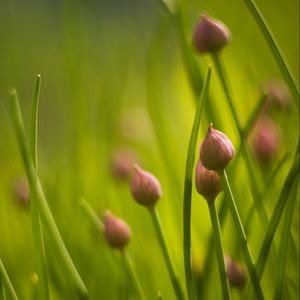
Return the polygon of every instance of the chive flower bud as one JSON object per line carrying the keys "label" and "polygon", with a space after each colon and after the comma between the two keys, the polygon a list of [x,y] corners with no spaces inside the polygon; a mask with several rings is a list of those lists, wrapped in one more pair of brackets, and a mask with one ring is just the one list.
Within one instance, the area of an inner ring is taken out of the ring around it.
{"label": "chive flower bud", "polygon": [[24,206],[26,206],[29,204],[30,198],[30,191],[28,182],[26,178],[24,177],[19,177],[15,179],[12,185],[12,191],[14,195],[14,196],[18,203]]}
{"label": "chive flower bud", "polygon": [[229,30],[225,24],[206,15],[202,15],[199,22],[196,27],[193,37],[193,44],[195,49],[199,54],[206,53],[215,53],[219,51],[226,45],[227,45],[231,38],[231,34]]}
{"label": "chive flower bud", "polygon": [[210,170],[222,171],[232,159],[234,155],[234,147],[228,137],[223,133],[219,131],[212,128],[212,124],[210,124],[207,134],[202,143],[200,147],[200,159],[204,167]]}
{"label": "chive flower bud", "polygon": [[153,208],[158,200],[162,195],[162,191],[160,183],[156,177],[150,173],[141,169],[138,165],[134,165],[135,174],[132,176],[131,185],[131,191],[132,195],[136,201],[138,203],[149,208]]}
{"label": "chive flower bud", "polygon": [[202,195],[207,201],[208,202],[212,202],[217,196],[222,189],[221,186],[220,177],[218,173],[212,170],[209,170],[204,167],[200,160],[199,160],[196,167],[195,180],[196,190],[197,188],[198,193]]}
{"label": "chive flower bud", "polygon": [[226,255],[225,256],[225,266],[229,284],[234,287],[241,288],[243,288],[245,285],[247,280],[246,273],[244,269],[241,264],[233,260],[230,256]]}
{"label": "chive flower bud", "polygon": [[105,238],[110,245],[111,247],[121,249],[130,241],[131,237],[131,232],[130,228],[126,222],[119,218],[115,216],[109,211],[107,211],[104,216],[104,234]]}

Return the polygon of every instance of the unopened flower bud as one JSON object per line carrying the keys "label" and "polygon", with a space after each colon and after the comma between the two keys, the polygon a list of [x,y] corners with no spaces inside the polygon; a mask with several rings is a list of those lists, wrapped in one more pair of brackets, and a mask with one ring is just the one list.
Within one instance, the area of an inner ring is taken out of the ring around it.
{"label": "unopened flower bud", "polygon": [[201,54],[206,52],[211,53],[215,53],[222,49],[230,40],[231,36],[230,32],[226,25],[219,21],[215,20],[210,17],[206,15],[202,15],[199,22],[196,27],[193,38],[193,44],[196,51]]}
{"label": "unopened flower bud", "polygon": [[223,133],[219,131],[212,128],[212,124],[210,124],[207,134],[202,143],[200,147],[200,159],[204,167],[210,170],[222,171],[232,159],[234,155],[234,149],[233,145],[227,136]]}
{"label": "unopened flower bud", "polygon": [[149,208],[153,208],[158,200],[162,195],[162,191],[160,183],[156,177],[150,173],[141,169],[139,166],[135,165],[135,172],[132,178],[131,183],[131,192],[135,200],[140,204],[145,206]]}
{"label": "unopened flower bud", "polygon": [[229,283],[230,285],[235,287],[242,288],[244,287],[247,280],[246,273],[244,269],[238,262],[234,261],[233,260],[230,256],[226,255],[225,256],[225,266]]}
{"label": "unopened flower bud", "polygon": [[197,164],[195,176],[195,182],[196,188],[199,194],[201,194],[208,202],[212,202],[217,196],[221,190],[221,186],[220,177],[218,173],[212,170],[209,170],[204,167],[200,160],[199,160]]}
{"label": "unopened flower bud", "polygon": [[104,235],[107,241],[113,248],[117,248],[121,249],[130,241],[131,237],[131,232],[130,228],[127,223],[113,215],[111,212],[107,211],[105,214],[104,219]]}
{"label": "unopened flower bud", "polygon": [[271,119],[267,117],[261,117],[253,131],[252,143],[252,147],[254,154],[259,162],[263,164],[267,164],[271,162],[271,161],[279,150],[280,142],[280,138],[279,131],[277,127]]}
{"label": "unopened flower bud", "polygon": [[24,177],[18,177],[13,183],[12,188],[14,196],[18,203],[22,205],[27,206],[29,203],[29,199],[30,195],[29,186],[27,179]]}

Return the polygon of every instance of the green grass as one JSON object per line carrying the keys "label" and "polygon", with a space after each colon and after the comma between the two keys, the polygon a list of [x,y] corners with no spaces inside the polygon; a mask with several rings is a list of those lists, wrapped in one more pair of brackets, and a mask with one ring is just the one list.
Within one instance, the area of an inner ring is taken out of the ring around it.
{"label": "green grass", "polygon": [[[230,182],[231,194],[225,184],[224,191],[215,200],[223,251],[242,264],[247,273],[247,284],[243,290],[230,289],[232,300],[258,297],[266,299],[297,299],[299,295],[299,152],[297,144],[299,135],[299,71],[298,2],[294,0],[269,2],[265,0],[258,1],[180,1],[178,11],[173,1],[42,1],[14,1],[0,3],[0,18],[4,24],[0,30],[1,51],[0,56],[0,162],[0,299],[75,299],[85,297],[92,299],[172,299],[176,297],[162,251],[147,210],[140,207],[132,200],[128,181],[116,180],[111,171],[111,155],[121,147],[131,148],[139,164],[160,179],[164,194],[157,206],[163,228],[165,248],[172,259],[171,271],[188,299],[222,299],[222,290],[209,211],[205,202],[194,188],[194,157],[198,157],[199,146],[211,121],[231,139],[236,149],[235,157],[226,170]],[[259,165],[251,150],[252,130],[266,98],[260,87],[275,77],[285,81],[293,97],[287,110],[272,110],[271,118],[281,128],[280,150],[268,166]],[[220,61],[208,56],[196,56],[191,45],[191,37],[199,15],[204,11],[226,23],[232,32],[232,42],[222,51]],[[106,208],[128,222],[132,231],[132,239],[124,255],[111,249],[102,236],[103,225],[99,217]],[[16,196],[16,180],[27,176],[31,190],[29,206]],[[9,96],[10,86],[15,86],[20,98],[19,109],[15,91]],[[212,66],[210,75],[206,78],[208,66]]]}

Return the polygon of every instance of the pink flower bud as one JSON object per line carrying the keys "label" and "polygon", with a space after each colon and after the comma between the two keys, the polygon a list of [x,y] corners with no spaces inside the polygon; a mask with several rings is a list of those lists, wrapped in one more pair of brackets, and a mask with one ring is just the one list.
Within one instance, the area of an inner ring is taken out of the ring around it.
{"label": "pink flower bud", "polygon": [[157,178],[150,173],[143,170],[138,166],[136,165],[134,166],[135,172],[132,178],[131,183],[131,192],[135,200],[140,204],[145,206],[149,208],[153,208],[158,200],[162,195],[162,191],[161,186]]}
{"label": "pink flower bud", "polygon": [[224,24],[217,20],[215,20],[210,17],[206,15],[202,15],[199,22],[196,27],[193,38],[193,44],[196,51],[201,54],[206,52],[211,53],[215,53],[222,49],[230,41],[231,35],[229,29]]}
{"label": "pink flower bud", "polygon": [[12,185],[12,189],[14,196],[18,202],[20,204],[26,206],[28,205],[30,200],[29,199],[30,196],[29,185],[26,177],[19,177],[14,181]]}
{"label": "pink flower bud", "polygon": [[263,164],[267,164],[271,162],[271,161],[279,150],[280,143],[280,139],[279,130],[271,119],[265,116],[265,117],[260,118],[255,127],[252,136],[252,147],[254,154],[259,162]]}
{"label": "pink flower bud", "polygon": [[117,248],[121,249],[130,241],[131,237],[131,232],[130,228],[127,223],[113,215],[111,212],[107,211],[105,214],[104,219],[104,235],[107,241],[113,248]]}
{"label": "pink flower bud", "polygon": [[222,189],[221,186],[220,177],[218,173],[217,172],[206,169],[202,164],[200,160],[199,160],[197,164],[195,176],[195,182],[196,188],[199,194],[201,194],[208,202],[212,202],[217,196]]}
{"label": "pink flower bud", "polygon": [[225,266],[229,283],[230,285],[235,287],[242,288],[244,287],[247,280],[246,273],[244,269],[238,262],[234,261],[233,260],[230,256],[226,255],[225,256]]}
{"label": "pink flower bud", "polygon": [[207,134],[202,143],[200,147],[200,159],[204,167],[210,170],[221,171],[223,170],[234,156],[234,149],[233,145],[227,136],[221,132],[212,128],[212,124],[210,124]]}

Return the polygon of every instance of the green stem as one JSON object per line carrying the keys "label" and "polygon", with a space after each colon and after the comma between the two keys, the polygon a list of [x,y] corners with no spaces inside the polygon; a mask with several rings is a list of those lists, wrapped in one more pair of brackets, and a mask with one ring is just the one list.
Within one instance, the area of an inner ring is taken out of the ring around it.
{"label": "green stem", "polygon": [[162,228],[161,222],[160,219],[159,214],[156,208],[152,208],[154,209],[149,209],[155,229],[160,246],[162,250],[169,274],[174,290],[178,300],[182,300],[185,299],[184,294],[180,286],[179,280],[175,271],[169,252]]}
{"label": "green stem", "polygon": [[12,90],[10,95],[11,97],[12,113],[12,117],[23,160],[31,190],[35,198],[37,199],[41,215],[46,226],[55,245],[57,251],[61,257],[64,265],[63,267],[67,270],[68,274],[73,282],[81,298],[88,298],[88,293],[86,288],[66,248],[53,217],[35,170],[33,162],[26,142],[23,121],[16,90]]}
{"label": "green stem", "polygon": [[280,194],[270,220],[263,242],[261,247],[256,265],[257,267],[257,273],[260,279],[261,278],[264,270],[265,265],[268,255],[275,233],[280,221],[291,189],[294,181],[296,178],[297,173],[299,169],[299,151],[296,156],[292,166],[287,176]]}
{"label": "green stem", "polygon": [[[281,251],[279,259],[278,273],[277,282],[273,299],[278,300],[282,299],[283,290],[284,284],[284,278],[286,269],[286,265],[288,253],[289,241],[291,237],[291,227],[296,203],[297,203],[296,199],[289,199],[286,209],[285,219],[284,219],[282,239],[280,244],[281,246]],[[294,194],[295,195],[297,194],[297,190],[298,186],[297,181],[296,179],[294,182],[294,188],[293,186],[294,193],[292,192],[291,191],[289,197],[292,198]]]}
{"label": "green stem", "polygon": [[225,169],[223,172],[223,176],[221,177],[224,190],[228,195],[229,206],[235,226],[242,246],[243,253],[247,267],[254,289],[257,299],[262,300],[264,298],[257,273],[252,257],[249,247],[247,239],[238,211],[233,194],[232,193],[228,178]]}
{"label": "green stem", "polygon": [[102,221],[95,211],[91,206],[84,198],[80,198],[78,202],[79,205],[82,209],[85,214],[91,222],[101,234],[103,233],[104,225]]}
{"label": "green stem", "polygon": [[1,258],[0,261],[0,280],[2,280],[3,285],[2,289],[5,296],[5,286],[10,296],[13,300],[18,300],[18,297],[11,282],[3,264]]}
{"label": "green stem", "polygon": [[299,88],[297,84],[293,74],[289,67],[288,63],[281,50],[270,28],[256,4],[253,0],[244,0],[244,1],[256,22],[260,29],[266,41],[267,42],[275,60],[277,63],[282,75],[290,89],[294,97],[293,97],[298,108],[299,106]]}
{"label": "green stem", "polygon": [[147,299],[144,293],[136,272],[132,259],[128,251],[128,250],[123,249],[121,252],[124,263],[127,271],[129,275],[130,276],[135,288],[138,295],[138,299],[142,300],[146,300]]}
{"label": "green stem", "polygon": [[[38,279],[37,290],[38,297],[42,299],[49,299],[48,277],[47,274],[46,259],[44,243],[43,236],[43,232],[37,200],[33,193],[31,193],[30,198],[31,207],[32,225],[33,242],[35,254],[34,256],[35,266],[37,270]],[[38,74],[36,81],[32,101],[32,108],[30,117],[29,140],[29,145],[31,156],[36,172],[37,173],[38,166],[37,161],[37,144],[38,122],[38,110],[40,89],[41,83],[41,78]]]}
{"label": "green stem", "polygon": [[229,89],[229,85],[227,84],[228,80],[222,63],[221,62],[219,54],[216,54],[212,56],[215,65],[226,97],[232,113],[235,121],[236,125],[240,138],[241,143],[240,148],[243,154],[248,172],[249,172],[249,176],[251,187],[254,192],[254,197],[253,197],[256,209],[260,218],[260,220],[263,226],[267,226],[268,221],[266,212],[263,203],[259,201],[258,196],[260,193],[257,181],[256,180],[257,177],[252,164],[249,152],[248,151],[245,139],[243,135],[243,131],[241,123],[237,112],[234,103],[233,98]]}
{"label": "green stem", "polygon": [[184,259],[186,286],[189,300],[193,300],[196,299],[196,294],[192,270],[191,261],[191,213],[192,191],[192,183],[193,171],[195,156],[195,151],[200,123],[203,109],[205,105],[208,96],[208,92],[211,74],[211,69],[209,66],[207,73],[205,81],[199,100],[194,121],[190,139],[189,144],[186,162],[184,189],[183,212],[183,226],[184,238],[183,243]]}
{"label": "green stem", "polygon": [[223,299],[229,300],[231,298],[228,280],[226,271],[224,258],[224,254],[221,237],[221,233],[218,215],[216,209],[214,200],[210,203],[208,203],[209,210],[213,231],[214,240],[214,244],[216,252],[219,268],[221,283],[223,295]]}

